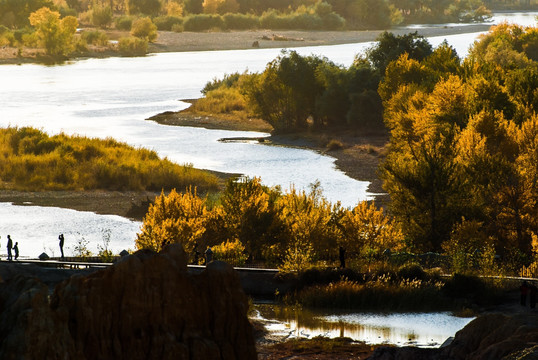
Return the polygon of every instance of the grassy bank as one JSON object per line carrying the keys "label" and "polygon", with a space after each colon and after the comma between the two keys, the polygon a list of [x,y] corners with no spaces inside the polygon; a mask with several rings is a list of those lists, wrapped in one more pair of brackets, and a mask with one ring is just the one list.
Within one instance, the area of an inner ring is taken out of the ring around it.
{"label": "grassy bank", "polygon": [[140,148],[136,149],[126,144],[110,139],[103,140],[62,134],[50,136],[41,131],[31,128],[0,128],[0,168],[1,188],[28,191],[57,190],[86,190],[153,191],[168,190],[173,188],[182,189],[194,185],[202,191],[218,189],[218,178],[209,172],[193,168],[191,165],[178,165],[166,159],[159,158],[156,152]]}

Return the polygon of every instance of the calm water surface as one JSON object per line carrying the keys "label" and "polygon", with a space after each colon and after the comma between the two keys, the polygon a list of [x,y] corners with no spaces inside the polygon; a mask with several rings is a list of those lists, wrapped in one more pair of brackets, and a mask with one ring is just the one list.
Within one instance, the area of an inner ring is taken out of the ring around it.
{"label": "calm water surface", "polygon": [[[334,167],[334,159],[315,152],[290,148],[261,145],[256,142],[224,143],[217,141],[223,137],[268,136],[262,133],[212,130],[198,128],[162,126],[144,119],[161,112],[182,110],[189,105],[178,100],[201,97],[200,91],[208,80],[238,71],[260,71],[279,54],[280,49],[255,49],[247,50],[171,53],[157,54],[141,58],[116,58],[80,60],[57,66],[30,65],[0,65],[0,126],[34,126],[52,134],[63,132],[101,138],[112,137],[135,146],[150,148],[178,163],[189,163],[199,168],[261,177],[266,185],[279,185],[286,190],[293,184],[299,189],[307,189],[314,181],[319,181],[327,199],[333,202],[339,201],[345,206],[354,206],[358,201],[370,198],[367,188],[368,183],[351,179]],[[52,223],[58,215],[52,209],[48,209],[49,219],[44,215],[27,226],[17,228],[16,212],[22,211],[32,218],[31,207],[19,207],[5,204],[6,208],[0,223],[0,234],[4,239],[9,231],[14,238],[26,239],[33,255],[40,254],[43,246],[39,239],[43,237],[43,223]],[[298,52],[305,55],[314,54],[325,56],[336,63],[349,66],[356,54],[364,51],[372,42],[331,46],[297,48]],[[463,57],[479,33],[430,38],[431,44],[437,45],[446,39]],[[508,14],[495,16],[495,21],[530,22],[537,13],[531,14]],[[68,222],[63,225],[63,232],[90,234],[86,228]],[[104,220],[101,228],[116,228]],[[113,236],[111,243],[122,241]]]}
{"label": "calm water surface", "polygon": [[119,216],[107,215],[98,215],[94,213],[65,209],[35,206],[14,206],[8,203],[0,203],[0,252],[2,257],[6,257],[5,248],[7,241],[7,234],[11,235],[13,242],[18,242],[21,258],[34,258],[43,252],[47,253],[50,257],[60,256],[58,235],[63,232],[65,238],[64,251],[66,256],[76,255],[75,247],[80,243],[85,244],[92,253],[97,254],[100,248],[107,248],[116,254],[124,250],[134,249],[134,241],[142,223],[132,221]]}
{"label": "calm water surface", "polygon": [[373,344],[413,345],[423,347],[438,347],[448,338],[454,336],[456,332],[469,323],[474,318],[460,318],[445,312],[439,313],[400,313],[390,314],[368,313],[336,313],[332,311],[312,311],[279,305],[263,304],[256,304],[253,317],[266,323],[267,330],[274,334],[291,338],[310,338],[321,335],[330,338],[343,336]]}

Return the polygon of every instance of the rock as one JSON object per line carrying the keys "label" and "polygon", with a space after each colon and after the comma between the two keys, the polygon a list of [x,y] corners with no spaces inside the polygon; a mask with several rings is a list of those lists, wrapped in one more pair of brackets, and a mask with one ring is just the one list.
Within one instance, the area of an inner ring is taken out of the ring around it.
{"label": "rock", "polygon": [[[252,329],[247,317],[248,301],[239,284],[239,278],[231,266],[218,261],[210,264],[201,274],[187,274],[187,258],[180,245],[168,245],[159,255],[145,249],[124,257],[113,266],[87,275],[73,276],[56,287],[49,303],[47,299],[47,287],[35,279],[22,281],[15,278],[10,281],[12,289],[1,314],[0,335],[3,340],[0,354],[11,354],[1,359],[191,359],[257,359]],[[19,348],[15,348],[9,344],[20,344]]]}
{"label": "rock", "polygon": [[47,255],[49,254],[47,254],[43,252],[44,253],[42,253],[38,256],[39,260],[47,260],[51,258]]}

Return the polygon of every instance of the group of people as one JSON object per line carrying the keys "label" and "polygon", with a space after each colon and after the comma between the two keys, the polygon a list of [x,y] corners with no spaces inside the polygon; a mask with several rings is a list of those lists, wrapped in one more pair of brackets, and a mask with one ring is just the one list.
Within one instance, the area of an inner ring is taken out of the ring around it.
{"label": "group of people", "polygon": [[[18,260],[19,255],[19,251],[18,242],[15,242],[14,246],[10,235],[7,235],[7,260],[9,261]],[[61,254],[61,258],[63,261],[64,257],[63,247],[64,245],[64,235],[60,233],[59,238],[59,245]]]}
{"label": "group of people", "polygon": [[[204,253],[205,259],[204,257],[205,263],[206,265],[211,262],[212,262],[213,258],[213,252],[211,248],[212,247],[207,247],[207,248]],[[201,255],[201,252],[197,250],[199,245],[200,244],[196,243],[194,249],[194,264],[197,265],[199,264],[199,259]]]}
{"label": "group of people", "polygon": [[527,295],[529,295],[529,299],[530,307],[531,309],[535,309],[536,305],[536,301],[537,297],[538,289],[534,283],[530,283],[530,285],[527,281],[523,281],[523,282],[520,287],[521,300],[521,304],[522,306],[526,306],[527,299]]}
{"label": "group of people", "polygon": [[8,238],[7,245],[7,260],[9,261],[13,261],[13,252],[14,254],[14,260],[17,260],[19,256],[19,253],[18,242],[14,242],[16,243],[13,246],[13,242],[10,236],[11,235],[7,235],[7,240]]}

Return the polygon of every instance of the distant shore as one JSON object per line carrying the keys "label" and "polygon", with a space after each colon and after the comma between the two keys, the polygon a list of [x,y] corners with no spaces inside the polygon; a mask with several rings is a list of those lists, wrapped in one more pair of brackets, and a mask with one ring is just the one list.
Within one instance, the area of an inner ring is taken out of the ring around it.
{"label": "distant shore", "polygon": [[[203,32],[180,32],[160,31],[157,40],[149,45],[148,53],[232,50],[275,48],[289,48],[346,44],[375,41],[384,30],[344,31],[303,31],[281,30],[247,30],[243,31]],[[417,29],[401,28],[386,29],[394,34],[400,35],[416,31],[420,35],[427,37],[446,36],[460,34],[489,31],[490,25],[462,25],[443,26],[424,25]],[[0,49],[0,64],[40,63],[44,61],[42,50],[25,48],[20,51],[16,48],[5,46]],[[68,61],[73,61],[90,58],[121,57],[119,52],[104,48],[95,48],[80,57],[71,57]],[[129,31],[104,30],[111,40],[117,40],[122,37],[129,36]]]}

